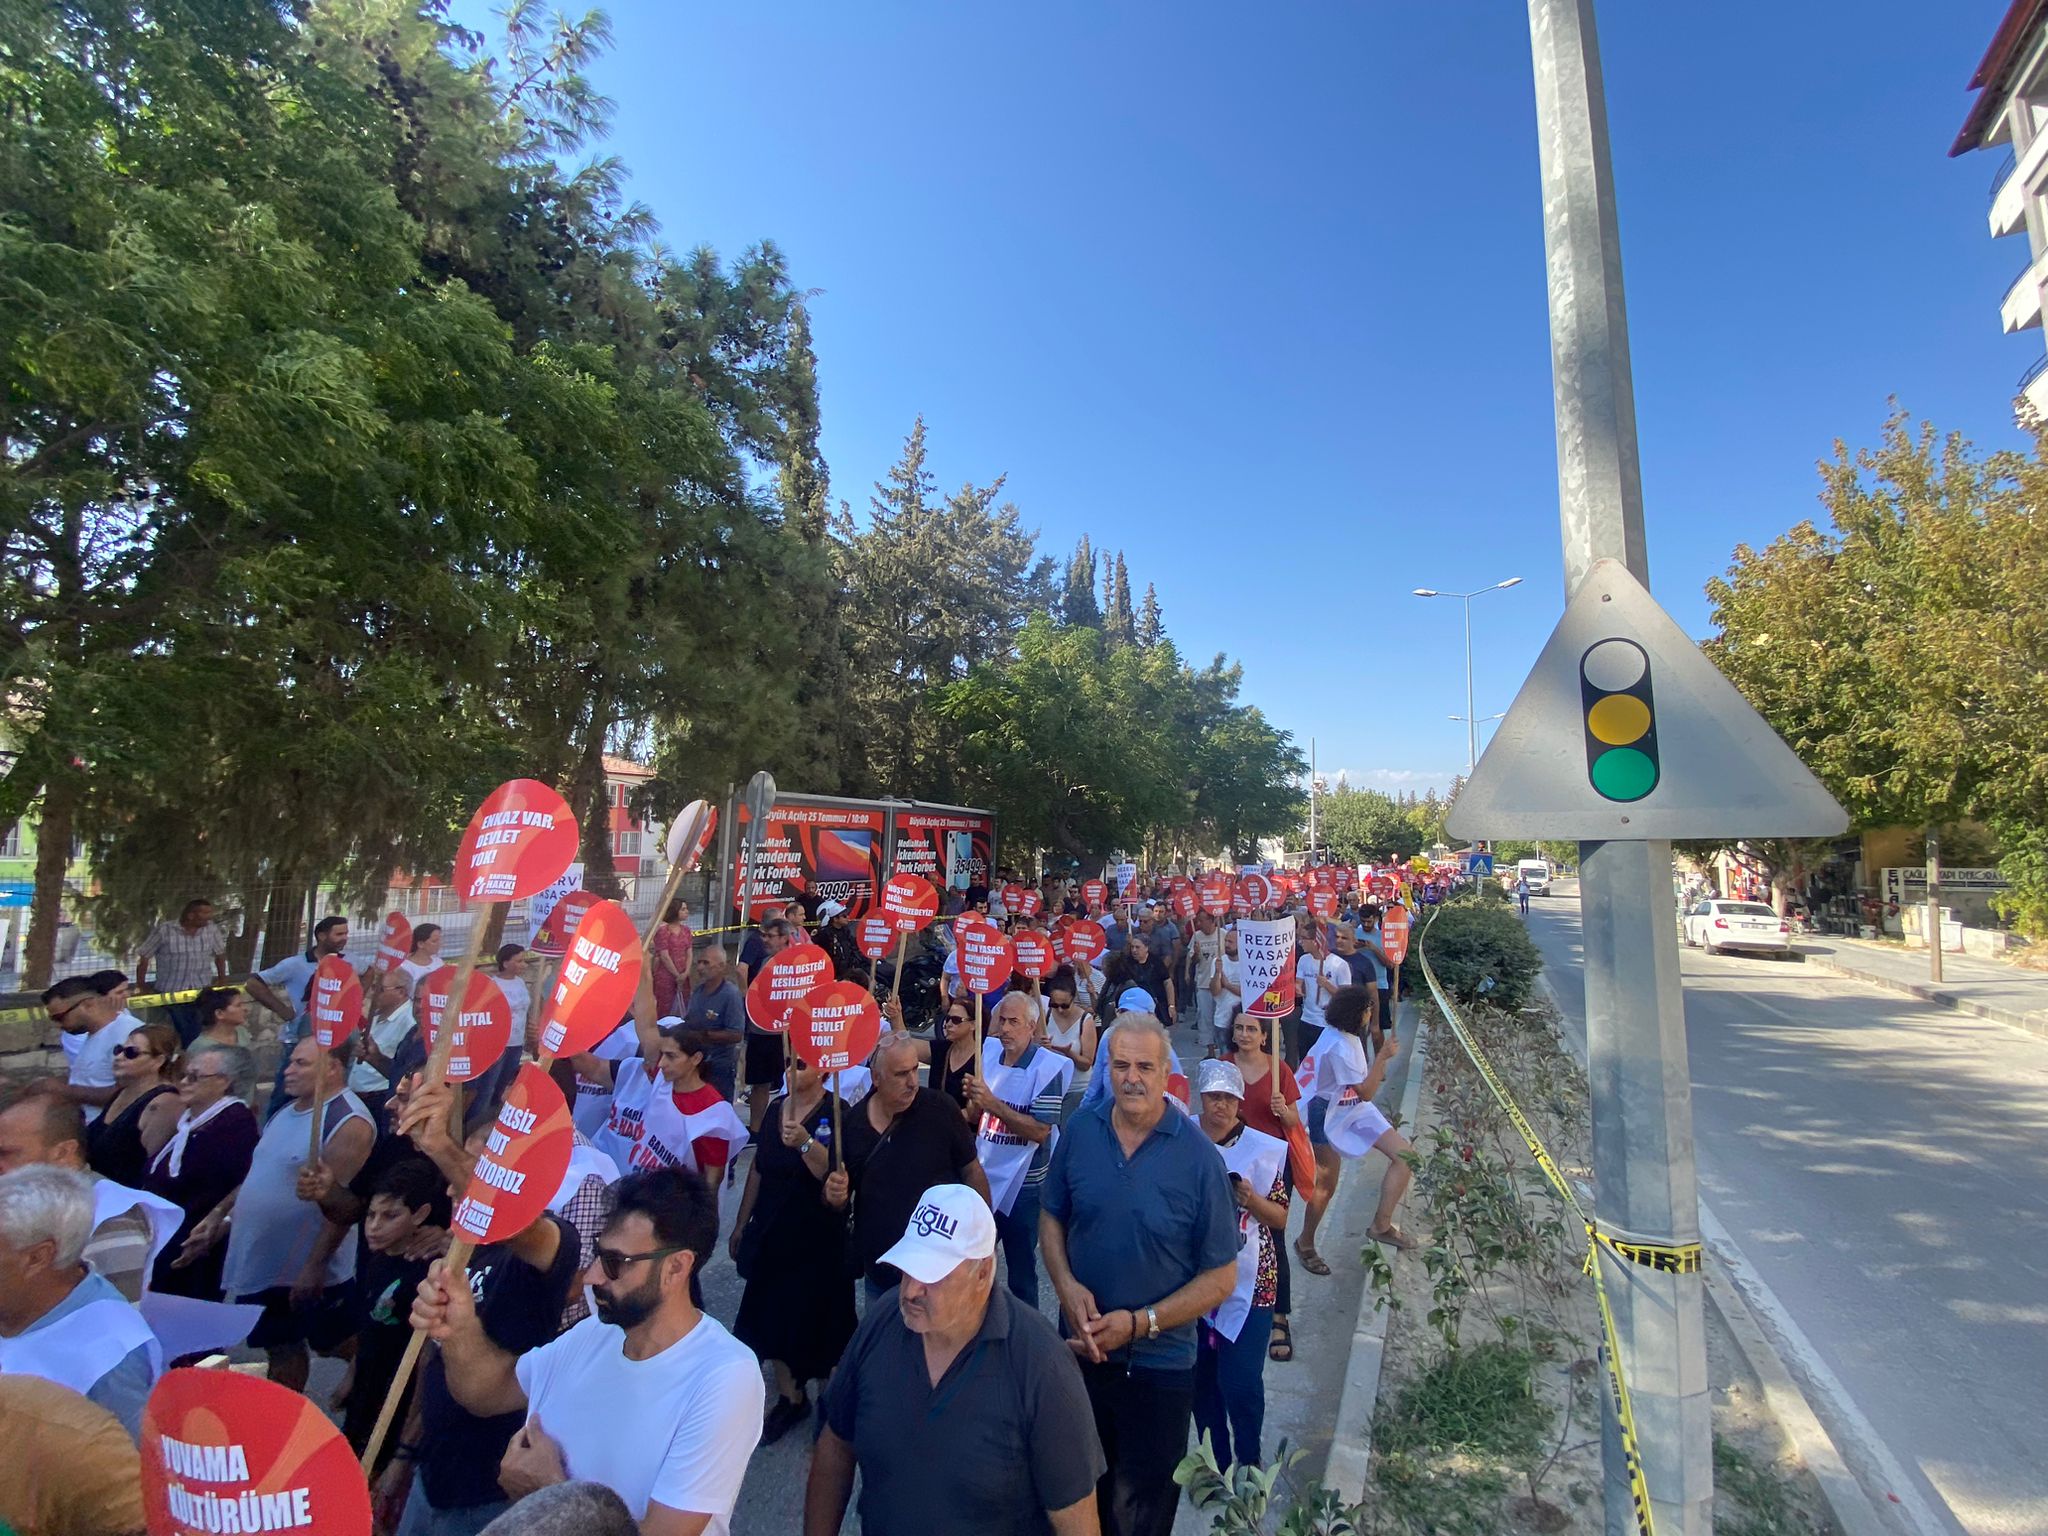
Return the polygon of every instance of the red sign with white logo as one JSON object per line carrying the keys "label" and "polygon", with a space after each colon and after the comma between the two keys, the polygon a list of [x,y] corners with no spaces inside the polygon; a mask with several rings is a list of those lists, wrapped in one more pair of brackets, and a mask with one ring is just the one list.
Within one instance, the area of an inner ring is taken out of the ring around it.
{"label": "red sign with white logo", "polygon": [[880,958],[896,943],[897,935],[893,922],[885,916],[874,914],[862,919],[856,926],[856,941],[861,954],[870,960]]}
{"label": "red sign with white logo", "polygon": [[[510,1004],[504,992],[483,971],[472,971],[464,1001],[456,1022],[445,1075],[449,1082],[466,1082],[479,1076],[498,1063],[509,1043],[512,1025]],[[446,964],[427,977],[426,1016],[421,1022],[422,1036],[430,1055],[449,1001],[448,995],[458,967]]]}
{"label": "red sign with white logo", "polygon": [[796,1055],[823,1073],[842,1071],[867,1061],[880,1037],[881,1017],[875,998],[852,980],[831,981],[813,989],[792,1017],[791,1046]]}
{"label": "red sign with white logo", "polygon": [[472,818],[462,840],[455,863],[453,885],[460,900],[508,901],[537,895],[561,876],[576,856],[579,829],[566,801],[549,786],[532,779],[515,779],[501,786],[486,798]]}
{"label": "red sign with white logo", "polygon": [[1107,888],[1105,882],[1098,880],[1090,880],[1083,883],[1081,890],[1083,904],[1091,914],[1103,906],[1106,900]]}
{"label": "red sign with white logo", "polygon": [[376,954],[376,965],[386,972],[396,969],[410,954],[412,925],[404,913],[393,911],[386,916],[381,929]]}
{"label": "red sign with white logo", "polygon": [[1381,923],[1381,943],[1390,962],[1398,966],[1404,959],[1408,945],[1411,926],[1410,915],[1404,906],[1396,903],[1385,908]]}
{"label": "red sign with white logo", "polygon": [[1277,890],[1273,880],[1260,872],[1240,875],[1235,884],[1235,905],[1242,914],[1274,905],[1277,899]]}
{"label": "red sign with white logo", "polygon": [[960,923],[956,928],[960,976],[964,986],[971,992],[986,995],[1007,983],[1016,966],[1015,949],[1011,942],[994,926],[982,923]]}
{"label": "red sign with white logo", "polygon": [[[306,1530],[325,1536],[368,1536],[372,1528],[369,1489],[353,1450],[334,1421],[304,1395],[270,1381],[225,1370],[184,1368],[168,1371],[150,1392],[141,1419],[140,1472],[145,1526],[151,1536],[198,1536],[236,1528],[246,1531]],[[233,1511],[233,1526],[222,1518],[224,1511]]]}
{"label": "red sign with white logo", "polygon": [[1197,885],[1199,898],[1203,909],[1220,918],[1229,915],[1233,898],[1233,882],[1227,872],[1213,871],[1202,876]]}
{"label": "red sign with white logo", "polygon": [[1065,958],[1078,964],[1091,964],[1107,950],[1107,935],[1101,924],[1091,921],[1079,921],[1065,932]]}
{"label": "red sign with white logo", "polygon": [[1193,882],[1183,878],[1177,878],[1172,882],[1169,899],[1172,912],[1182,921],[1190,921],[1195,917],[1198,907],[1198,898]]}
{"label": "red sign with white logo", "polygon": [[933,921],[937,914],[939,903],[936,890],[928,880],[914,873],[900,872],[888,878],[880,890],[881,913],[891,922],[894,932],[903,934],[921,931]]}
{"label": "red sign with white logo", "polygon": [[530,947],[536,953],[552,957],[564,955],[584,915],[599,903],[600,898],[590,891],[576,890],[564,895],[535,932]]}
{"label": "red sign with white logo", "polygon": [[768,959],[749,985],[745,999],[748,1018],[759,1028],[780,1032],[789,1030],[809,993],[832,976],[831,956],[817,944],[797,944]]}
{"label": "red sign with white logo", "polygon": [[350,1037],[361,1021],[363,1010],[363,989],[349,962],[343,956],[329,955],[320,961],[313,978],[309,1009],[315,1040],[325,1050]]}
{"label": "red sign with white logo", "polygon": [[1018,903],[1014,910],[1026,917],[1036,916],[1044,906],[1042,893],[1034,888],[1024,888],[1019,896]]}
{"label": "red sign with white logo", "polygon": [[574,1124],[564,1096],[545,1069],[530,1063],[520,1069],[474,1166],[468,1186],[453,1208],[450,1228],[478,1245],[506,1241],[537,1222],[566,1177],[574,1142]]}
{"label": "red sign with white logo", "polygon": [[1044,979],[1058,964],[1049,936],[1029,929],[1016,933],[1011,940],[1014,953],[1015,970],[1029,979]]}
{"label": "red sign with white logo", "polygon": [[538,1035],[538,1052],[551,1058],[576,1055],[591,1049],[614,1030],[631,1004],[639,984],[644,960],[637,924],[616,901],[595,901],[583,911],[544,1009]]}
{"label": "red sign with white logo", "polygon": [[1308,892],[1308,903],[1310,912],[1318,919],[1327,920],[1335,917],[1338,906],[1338,896],[1334,890],[1315,889]]}

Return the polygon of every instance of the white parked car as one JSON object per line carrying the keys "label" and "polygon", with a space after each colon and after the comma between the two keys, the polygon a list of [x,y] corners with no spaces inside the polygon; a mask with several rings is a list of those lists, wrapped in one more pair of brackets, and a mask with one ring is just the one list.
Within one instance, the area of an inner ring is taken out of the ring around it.
{"label": "white parked car", "polygon": [[1792,950],[1790,924],[1770,907],[1758,902],[1717,899],[1701,900],[1687,911],[1683,923],[1685,943],[1703,948],[1711,955],[1727,950],[1767,951],[1790,957]]}

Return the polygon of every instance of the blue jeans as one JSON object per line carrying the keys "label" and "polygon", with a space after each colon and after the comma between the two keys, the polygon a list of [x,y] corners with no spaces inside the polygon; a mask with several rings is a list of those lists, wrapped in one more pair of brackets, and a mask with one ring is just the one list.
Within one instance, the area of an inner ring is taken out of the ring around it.
{"label": "blue jeans", "polygon": [[1007,1284],[1012,1295],[1034,1310],[1040,1305],[1036,1255],[1040,1208],[1040,1191],[1038,1186],[1027,1185],[1019,1191],[1010,1215],[995,1214],[996,1232],[1004,1252]]}
{"label": "blue jeans", "polygon": [[1193,1412],[1197,1434],[1208,1434],[1218,1466],[1259,1465],[1265,1403],[1263,1377],[1274,1312],[1269,1306],[1251,1308],[1235,1341],[1226,1339],[1205,1324],[1199,1325],[1200,1342],[1196,1361]]}
{"label": "blue jeans", "polygon": [[437,1511],[428,1501],[419,1483],[414,1481],[397,1528],[396,1536],[477,1536],[487,1524],[511,1507],[510,1501],[503,1500],[481,1505]]}

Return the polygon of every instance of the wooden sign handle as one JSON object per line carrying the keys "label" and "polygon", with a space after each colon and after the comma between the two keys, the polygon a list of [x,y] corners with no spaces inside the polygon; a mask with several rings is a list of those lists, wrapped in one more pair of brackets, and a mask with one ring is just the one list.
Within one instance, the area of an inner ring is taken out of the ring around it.
{"label": "wooden sign handle", "polygon": [[908,941],[910,936],[909,932],[901,932],[898,938],[892,977],[891,1001],[900,1004],[900,998],[903,970]]}
{"label": "wooden sign handle", "polygon": [[832,1096],[831,1115],[833,1138],[831,1162],[831,1169],[836,1172],[842,1165],[841,1134],[840,1072],[834,1071],[832,1075]]}
{"label": "wooden sign handle", "polygon": [[[452,979],[440,1027],[436,1030],[433,1046],[425,1067],[425,1083],[430,1086],[439,1086],[445,1081],[448,1062],[451,1056],[456,1027],[486,934],[493,925],[498,915],[509,906],[509,902],[486,902],[481,906]],[[450,1009],[456,1013],[456,1020],[448,1020],[445,1016]]]}
{"label": "wooden sign handle", "polygon": [[[425,1332],[415,1331],[409,1341],[389,1387],[361,1459],[361,1465],[366,1477],[372,1475],[380,1451],[391,1428],[408,1383],[417,1364],[426,1340]],[[458,1237],[451,1241],[445,1260],[443,1284],[467,1286],[466,1265],[475,1245],[466,1238]]]}

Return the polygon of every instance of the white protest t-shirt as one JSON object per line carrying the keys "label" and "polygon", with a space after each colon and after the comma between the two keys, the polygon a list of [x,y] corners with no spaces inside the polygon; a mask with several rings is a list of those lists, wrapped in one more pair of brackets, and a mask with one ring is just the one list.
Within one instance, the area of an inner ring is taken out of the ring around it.
{"label": "white protest t-shirt", "polygon": [[[610,1115],[613,1093],[612,1086],[575,1076],[576,1095],[572,1110],[572,1119],[577,1130],[594,1141],[604,1128]],[[590,1052],[596,1058],[617,1063],[637,1060],[640,1048],[637,1034],[630,1020],[622,1023]],[[624,1067],[614,1067],[614,1080],[624,1073]]]}
{"label": "white protest t-shirt", "polygon": [[1304,953],[1296,959],[1297,996],[1300,1000],[1302,1023],[1322,1028],[1324,1024],[1324,995],[1317,978],[1324,974],[1319,961]]}
{"label": "white protest t-shirt", "polygon": [[[83,1037],[76,1055],[71,1060],[67,1076],[69,1084],[97,1088],[115,1087],[116,1083],[113,1067],[115,1049],[142,1023],[124,1010],[97,1030]],[[99,1119],[103,1110],[97,1105],[81,1105],[86,1123],[90,1124]]]}
{"label": "white protest t-shirt", "polygon": [[515,1371],[533,1417],[559,1442],[569,1478],[600,1483],[617,1493],[636,1520],[644,1519],[651,1503],[683,1512],[710,1515],[706,1536],[727,1536],[732,1509],[762,1427],[766,1393],[756,1357],[708,1314],[674,1345],[646,1360],[630,1360],[623,1354],[624,1331],[592,1315],[548,1344],[517,1357]]}

